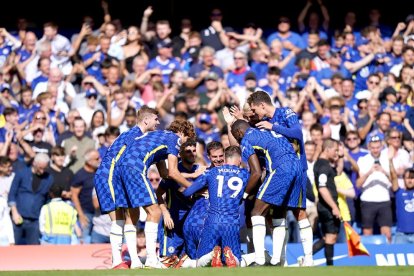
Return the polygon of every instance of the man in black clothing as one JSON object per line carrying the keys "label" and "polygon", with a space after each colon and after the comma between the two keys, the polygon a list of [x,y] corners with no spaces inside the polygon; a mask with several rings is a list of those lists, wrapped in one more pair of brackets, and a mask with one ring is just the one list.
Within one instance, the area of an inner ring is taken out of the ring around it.
{"label": "man in black clothing", "polygon": [[[337,174],[336,169],[332,165],[338,158],[338,141],[329,138],[323,142],[322,148],[322,152],[314,165],[315,182],[317,186],[319,194],[319,201],[317,207],[319,220],[321,224],[324,235],[325,254],[327,265],[333,265],[334,248],[339,230],[341,217],[337,202],[338,194],[336,188],[334,179]],[[323,240],[319,243],[323,246]]]}
{"label": "man in black clothing", "polygon": [[53,180],[53,185],[57,185],[62,188],[62,192],[61,197],[65,200],[71,200],[70,186],[72,179],[74,175],[72,171],[68,167],[64,167],[65,159],[65,149],[60,146],[54,146],[51,151],[51,163],[47,171],[49,173],[53,176],[54,182]]}

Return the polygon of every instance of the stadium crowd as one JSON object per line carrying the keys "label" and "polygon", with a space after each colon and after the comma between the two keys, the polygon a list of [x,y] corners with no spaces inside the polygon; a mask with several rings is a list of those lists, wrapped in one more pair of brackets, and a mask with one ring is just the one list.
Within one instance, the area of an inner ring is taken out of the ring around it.
{"label": "stadium crowd", "polygon": [[[180,148],[180,158],[191,165],[198,164],[196,173],[216,162],[218,149],[227,149],[232,144],[231,125],[237,119],[248,118],[251,122],[258,113],[251,108],[251,94],[263,91],[269,95],[274,106],[296,113],[301,123],[307,166],[306,210],[315,238],[324,236],[318,223],[318,191],[324,179],[320,178],[318,158],[328,159],[334,171],[340,218],[354,225],[364,236],[383,234],[389,243],[414,243],[414,46],[414,15],[407,15],[395,28],[382,24],[379,9],[369,10],[369,26],[358,26],[355,12],[345,13],[343,28],[333,29],[330,25],[330,15],[322,0],[306,2],[297,19],[297,29],[293,31],[292,18],[282,16],[276,19],[276,30],[265,38],[262,28],[250,22],[239,32],[222,24],[223,15],[220,9],[213,9],[210,14],[211,24],[202,30],[193,30],[190,18],[181,19],[181,29],[174,36],[168,20],[151,21],[152,6],[144,10],[140,26],[123,27],[120,20],[111,18],[107,3],[103,1],[104,23],[96,29],[92,17],[85,17],[80,31],[70,39],[60,34],[58,26],[52,22],[44,23],[42,38],[29,30],[24,19],[20,19],[17,31],[0,30],[0,245],[41,244],[109,243],[112,222],[108,215],[101,213],[95,183],[95,173],[116,138],[138,124],[137,111],[145,106],[156,110],[159,118],[157,129],[164,130],[178,120],[188,121],[195,127],[196,141]],[[147,213],[141,210],[136,238],[139,257],[146,257],[144,229]],[[290,242],[300,242],[301,231],[293,212],[288,212],[286,221]],[[146,174],[154,190],[165,185],[161,172],[153,165]],[[330,156],[331,139],[337,141],[336,156]],[[337,241],[345,241],[342,226]],[[316,242],[314,252],[322,246]]]}

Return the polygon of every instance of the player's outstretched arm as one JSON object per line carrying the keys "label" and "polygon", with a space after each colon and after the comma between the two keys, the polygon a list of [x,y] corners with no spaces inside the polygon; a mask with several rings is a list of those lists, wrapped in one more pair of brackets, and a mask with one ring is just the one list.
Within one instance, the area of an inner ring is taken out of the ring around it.
{"label": "player's outstretched arm", "polygon": [[205,174],[203,175],[202,175],[195,180],[192,185],[183,191],[183,195],[187,197],[190,196],[201,189],[207,185],[207,178]]}
{"label": "player's outstretched arm", "polygon": [[189,187],[191,184],[189,181],[184,178],[178,170],[177,165],[178,167],[178,160],[177,156],[170,154],[168,156],[168,178],[172,179],[178,183],[180,185],[185,187]]}
{"label": "player's outstretched arm", "polygon": [[296,125],[289,128],[274,124],[272,127],[272,130],[288,138],[300,140],[304,139],[303,138],[303,136],[302,131],[300,125]]}
{"label": "player's outstretched arm", "polygon": [[249,157],[248,162],[250,170],[250,175],[245,192],[248,194],[252,191],[255,186],[259,183],[261,178],[262,172],[259,160],[256,154],[253,154]]}

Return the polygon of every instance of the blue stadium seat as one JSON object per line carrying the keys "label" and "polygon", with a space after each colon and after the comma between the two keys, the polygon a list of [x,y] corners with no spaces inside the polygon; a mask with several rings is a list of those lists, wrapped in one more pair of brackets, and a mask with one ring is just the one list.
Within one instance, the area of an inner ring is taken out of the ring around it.
{"label": "blue stadium seat", "polygon": [[383,244],[387,244],[387,240],[386,236],[382,235],[378,235],[364,236],[361,235],[361,242],[364,244],[374,244],[378,245]]}

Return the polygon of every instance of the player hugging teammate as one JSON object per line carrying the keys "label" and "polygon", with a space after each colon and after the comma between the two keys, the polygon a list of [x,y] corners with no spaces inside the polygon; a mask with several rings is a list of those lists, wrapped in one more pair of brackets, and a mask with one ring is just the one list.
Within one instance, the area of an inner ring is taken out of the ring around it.
{"label": "player hugging teammate", "polygon": [[[229,133],[232,146],[225,149],[218,141],[207,144],[207,153],[212,165],[207,169],[196,165],[196,145],[193,126],[188,121],[174,121],[167,131],[155,131],[158,121],[157,112],[144,106],[138,113],[138,125],[119,137],[108,151],[95,178],[98,196],[103,212],[109,213],[113,222],[111,230],[111,244],[114,268],[127,268],[120,256],[120,249],[124,235],[131,258],[131,268],[144,267],[137,257],[134,239],[139,207],[143,207],[147,214],[145,229],[147,256],[145,267],[153,268],[210,266],[221,267],[225,263],[226,267],[271,265],[283,266],[286,243],[286,212],[291,209],[299,224],[304,253],[303,266],[312,266],[312,231],[305,210],[307,166],[301,128],[296,114],[289,108],[275,108],[268,94],[260,91],[251,94],[247,101],[251,109],[250,120],[236,120],[228,114],[224,117],[232,123]],[[254,253],[241,256],[240,241],[241,215],[245,199],[254,200],[253,208],[245,216],[251,219]],[[273,257],[267,261],[265,252],[266,218],[270,215],[273,228]],[[155,193],[145,173],[151,164],[156,164],[163,180]],[[157,235],[160,246],[160,258],[156,253]],[[242,161],[249,166],[249,171],[241,167]],[[159,225],[162,215],[163,227]]]}

